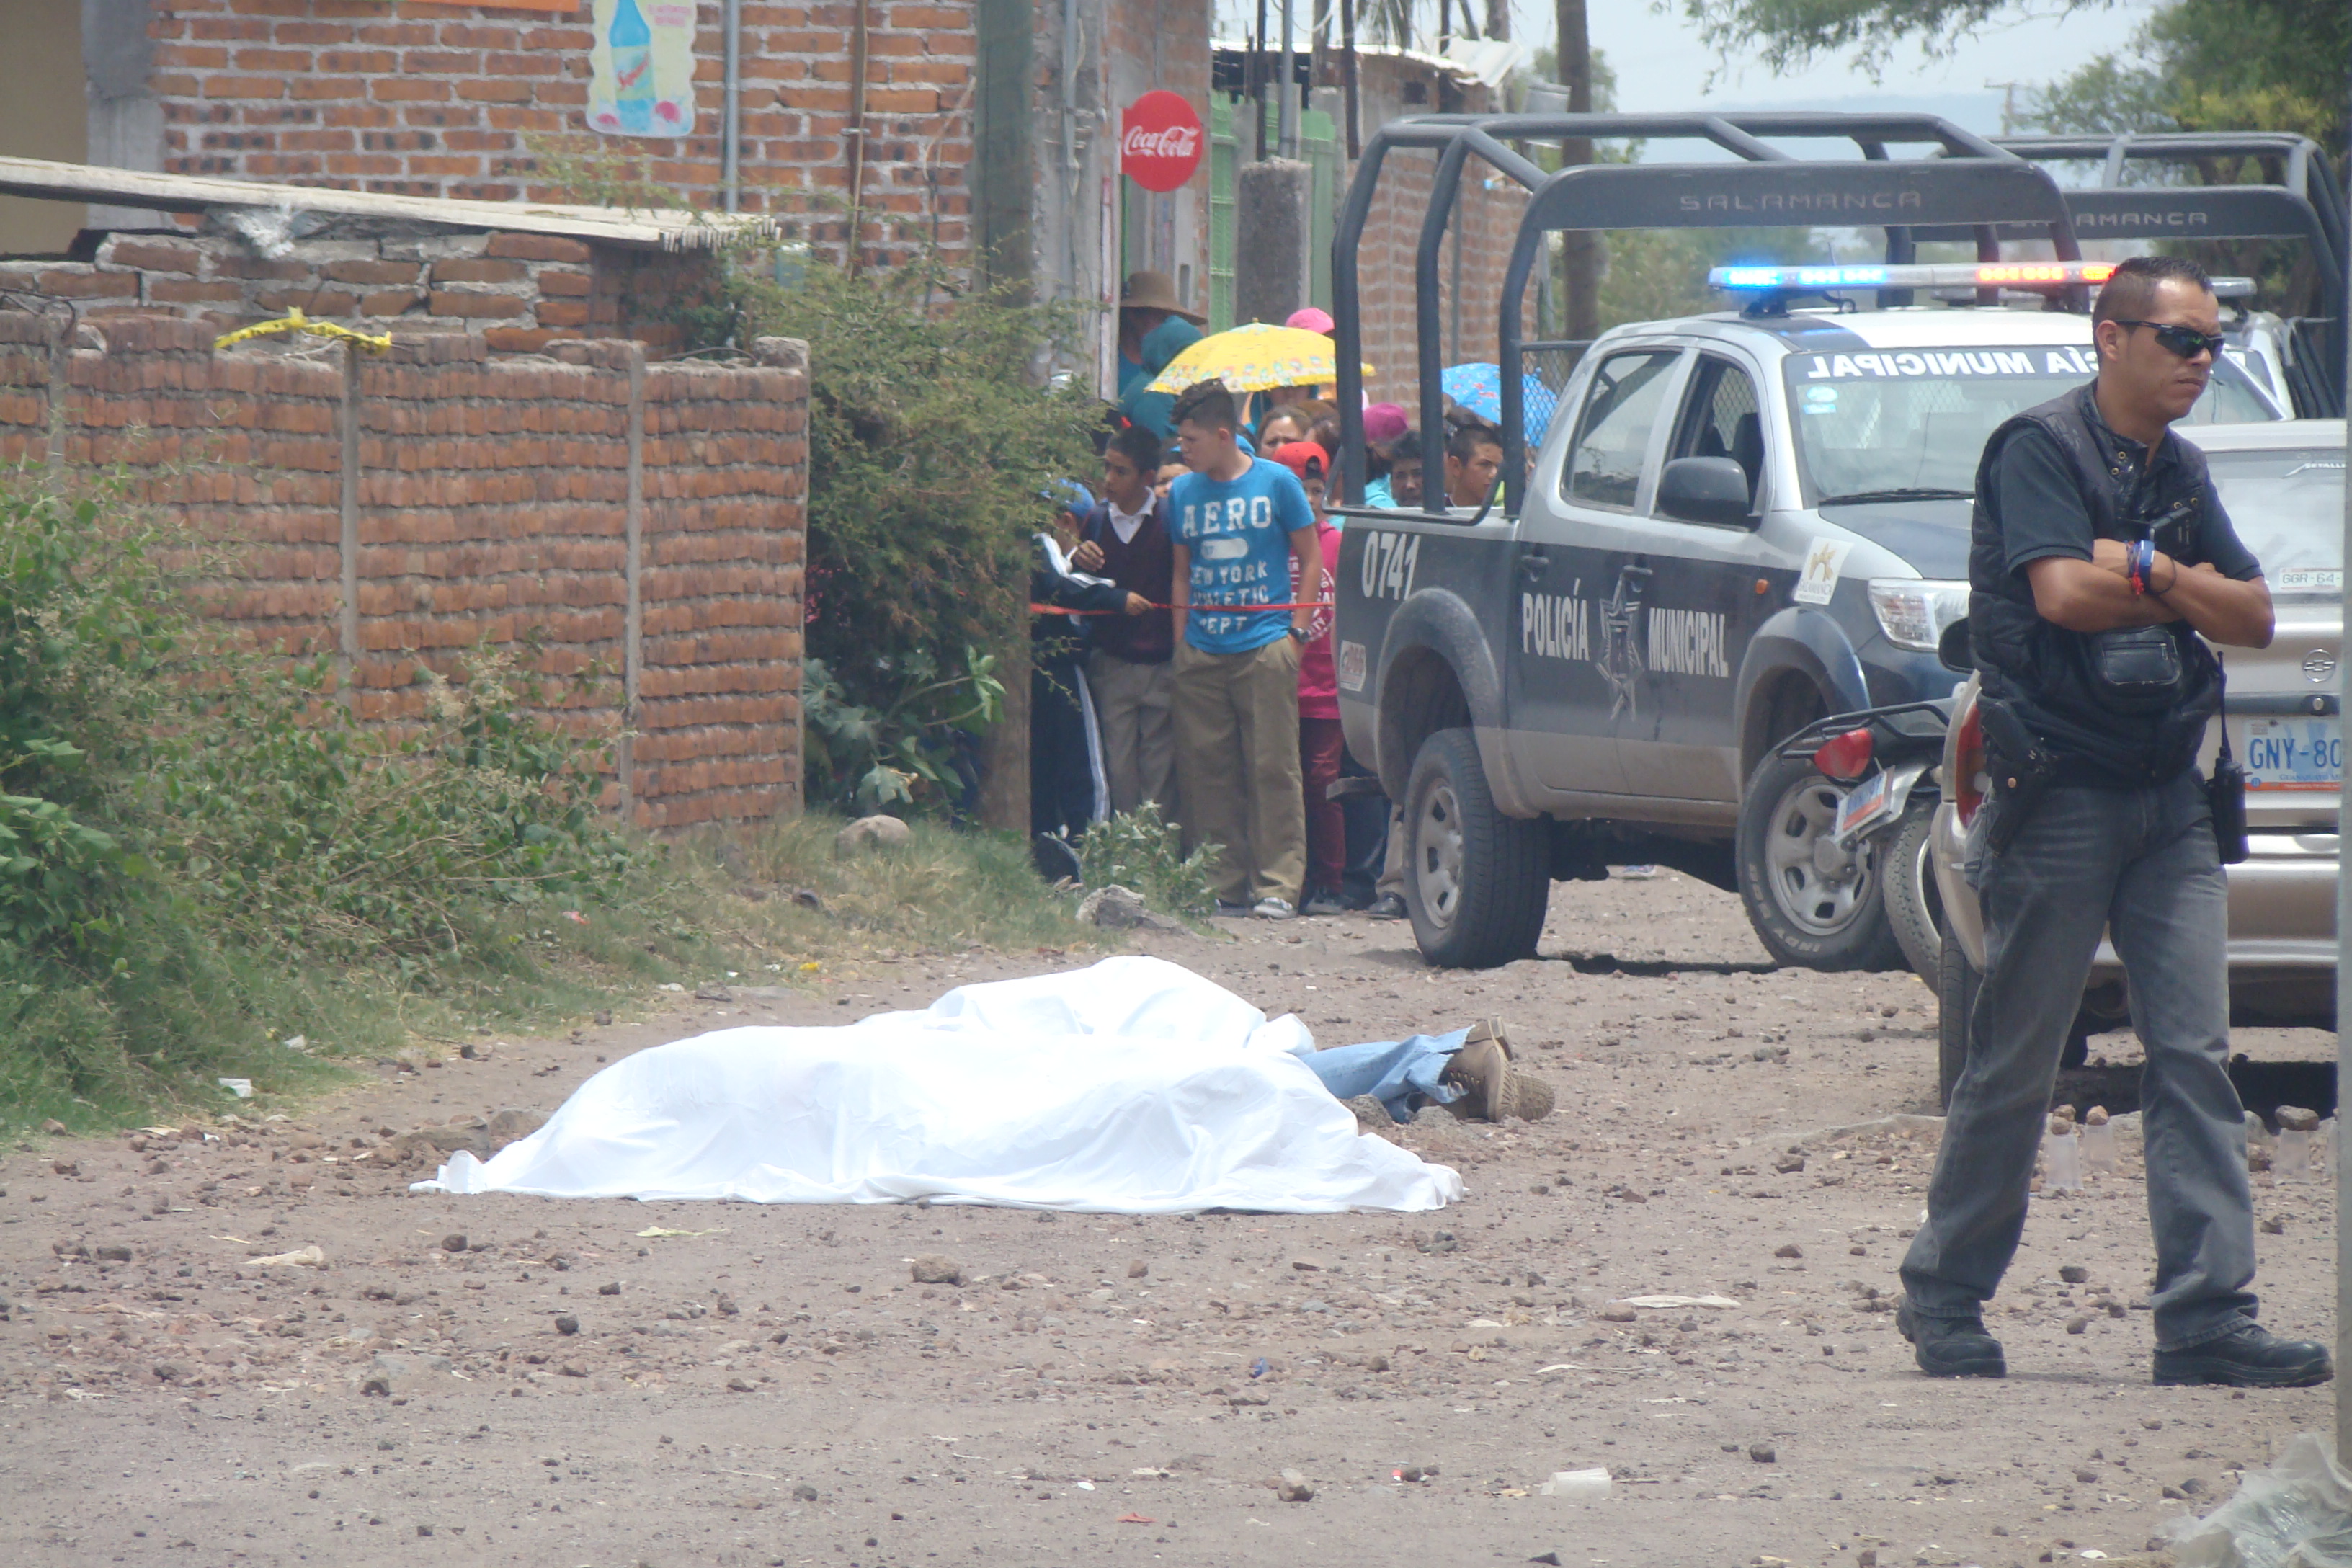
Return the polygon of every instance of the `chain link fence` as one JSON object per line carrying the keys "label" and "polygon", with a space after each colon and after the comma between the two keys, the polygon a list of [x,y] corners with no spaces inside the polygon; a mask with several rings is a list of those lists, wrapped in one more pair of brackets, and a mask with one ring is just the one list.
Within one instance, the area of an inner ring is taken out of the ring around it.
{"label": "chain link fence", "polygon": [[1541,447],[1563,403],[1568,384],[1591,344],[1589,341],[1559,341],[1530,342],[1521,345],[1522,387],[1525,444],[1530,456]]}

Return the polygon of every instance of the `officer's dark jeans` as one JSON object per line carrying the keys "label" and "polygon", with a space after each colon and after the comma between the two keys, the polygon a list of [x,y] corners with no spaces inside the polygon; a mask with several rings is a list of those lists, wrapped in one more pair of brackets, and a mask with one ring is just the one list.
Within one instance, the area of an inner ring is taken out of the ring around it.
{"label": "officer's dark jeans", "polygon": [[2149,1212],[2158,1265],[2153,1310],[2158,1349],[2182,1349],[2224,1335],[2255,1314],[2253,1240],[2242,1106],[2228,1076],[2227,894],[2201,782],[2192,771],[2163,787],[2130,792],[2051,788],[2000,856],[1972,840],[1969,871],[1982,898],[1988,956],[1965,1068],[1953,1094],[1923,1224],[1903,1264],[1902,1276],[1913,1310],[1930,1317],[1968,1318],[1992,1296],[2020,1242],[2034,1163],[2063,1047],[2104,929],[2109,931],[2130,978],[2132,1020],[2146,1049],[2141,1094]]}

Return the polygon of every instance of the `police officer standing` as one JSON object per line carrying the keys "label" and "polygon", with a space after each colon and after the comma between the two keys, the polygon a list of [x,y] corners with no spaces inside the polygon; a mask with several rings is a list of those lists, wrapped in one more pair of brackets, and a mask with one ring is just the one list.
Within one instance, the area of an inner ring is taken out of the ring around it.
{"label": "police officer standing", "polygon": [[2214,834],[2213,806],[2231,804],[2193,764],[2222,690],[2211,644],[2261,647],[2272,640],[2273,614],[2260,566],[2236,536],[2197,450],[2168,432],[2202,393],[2222,342],[2215,299],[2203,270],[2179,258],[2126,260],[2101,292],[2093,316],[2099,369],[2095,383],[2011,418],[1988,440],[1975,487],[1969,623],[1993,791],[1969,827],[1967,873],[1982,898],[1988,963],[1921,1226],[1904,1262],[1900,1328],[1929,1375],[2001,1377],[2006,1362],[1979,1316],[2019,1246],[2034,1160],[2063,1048],[2104,930],[2129,973],[2133,1020],[2147,1052],[2142,1098],[2149,1209],[2157,1253],[2155,1383],[2305,1386],[2333,1375],[2324,1346],[2274,1337],[2255,1323],[2253,1228],[2241,1103],[2225,1070],[2228,1047],[2227,895]]}

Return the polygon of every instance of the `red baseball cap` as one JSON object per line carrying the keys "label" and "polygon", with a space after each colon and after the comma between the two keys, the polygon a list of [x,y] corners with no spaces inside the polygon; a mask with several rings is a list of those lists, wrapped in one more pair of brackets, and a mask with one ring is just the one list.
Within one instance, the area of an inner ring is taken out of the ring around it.
{"label": "red baseball cap", "polygon": [[1331,456],[1318,443],[1304,439],[1286,443],[1269,455],[1272,459],[1290,468],[1303,483],[1310,477],[1328,481],[1333,467]]}

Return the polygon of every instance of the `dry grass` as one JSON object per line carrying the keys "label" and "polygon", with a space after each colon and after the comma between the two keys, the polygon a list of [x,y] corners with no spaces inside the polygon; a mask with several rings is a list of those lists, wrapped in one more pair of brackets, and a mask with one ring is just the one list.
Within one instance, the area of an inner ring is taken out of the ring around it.
{"label": "dry grass", "polygon": [[1012,836],[914,823],[908,844],[835,855],[835,839],[843,821],[828,815],[813,815],[742,833],[717,836],[680,847],[695,864],[694,880],[713,896],[709,906],[690,915],[707,938],[758,953],[763,963],[821,962],[890,952],[910,953],[985,948],[1003,950],[1109,951],[1117,944],[1108,934],[1076,921],[1076,893],[1056,891],[1038,878],[1024,844]]}

